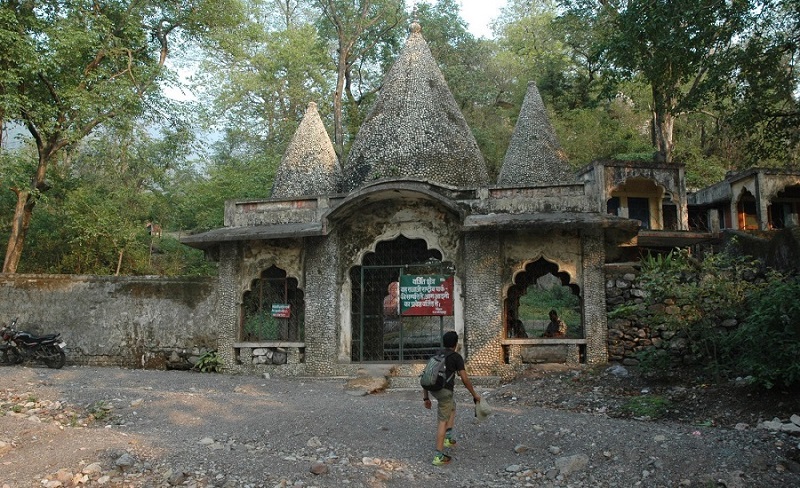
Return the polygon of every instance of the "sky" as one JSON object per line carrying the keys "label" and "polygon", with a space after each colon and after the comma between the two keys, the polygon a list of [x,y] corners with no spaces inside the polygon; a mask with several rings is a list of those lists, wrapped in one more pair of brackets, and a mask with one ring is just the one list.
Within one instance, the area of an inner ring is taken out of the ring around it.
{"label": "sky", "polygon": [[461,6],[462,18],[468,23],[469,31],[477,37],[491,38],[492,34],[489,24],[499,16],[501,8],[505,6],[507,0],[459,0],[458,2]]}

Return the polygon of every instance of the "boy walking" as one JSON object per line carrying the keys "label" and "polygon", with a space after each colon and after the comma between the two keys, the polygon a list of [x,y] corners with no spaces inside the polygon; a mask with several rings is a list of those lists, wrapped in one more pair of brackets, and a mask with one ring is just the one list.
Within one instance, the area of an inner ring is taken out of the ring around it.
{"label": "boy walking", "polygon": [[431,409],[431,402],[429,395],[438,400],[437,415],[438,420],[436,442],[436,451],[433,461],[433,465],[440,466],[451,462],[451,457],[444,453],[444,448],[455,447],[456,443],[453,431],[455,421],[456,409],[453,394],[455,379],[455,375],[458,374],[464,385],[471,394],[475,403],[480,402],[480,396],[476,393],[470,380],[465,371],[464,359],[458,352],[458,334],[454,331],[449,331],[443,335],[442,342],[446,354],[445,363],[447,381],[442,389],[435,391],[423,390],[423,399],[425,408]]}

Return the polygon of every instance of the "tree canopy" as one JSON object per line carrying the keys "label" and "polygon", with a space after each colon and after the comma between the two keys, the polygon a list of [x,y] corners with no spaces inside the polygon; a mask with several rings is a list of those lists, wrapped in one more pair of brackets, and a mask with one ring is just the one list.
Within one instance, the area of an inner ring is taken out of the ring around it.
{"label": "tree canopy", "polygon": [[[10,192],[0,192],[0,224],[9,237],[4,270],[127,274],[207,272],[203,258],[174,239],[181,233],[221,226],[225,199],[268,197],[275,170],[309,102],[315,100],[342,162],[414,19],[420,22],[424,36],[485,157],[492,177],[498,173],[529,81],[536,82],[570,163],[578,168],[598,158],[642,159],[686,163],[688,184],[696,187],[716,182],[726,171],[755,165],[800,168],[797,58],[800,50],[800,3],[796,0],[614,0],[508,1],[494,25],[494,39],[477,39],[468,30],[456,0],[424,1],[415,6],[402,0],[126,0],[113,2],[7,0],[0,5],[0,183]],[[145,222],[158,222],[166,231],[160,239],[147,234]],[[194,95],[180,101],[164,95],[168,86]]]}

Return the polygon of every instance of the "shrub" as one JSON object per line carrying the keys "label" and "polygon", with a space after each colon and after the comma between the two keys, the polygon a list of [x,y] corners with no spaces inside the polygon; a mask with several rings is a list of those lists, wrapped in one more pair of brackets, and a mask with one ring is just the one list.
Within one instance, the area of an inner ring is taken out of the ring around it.
{"label": "shrub", "polygon": [[744,321],[730,338],[729,347],[734,357],[737,372],[752,375],[758,383],[767,388],[771,388],[777,384],[788,387],[800,384],[800,299],[800,281],[796,279],[789,281],[771,280],[769,287],[762,290],[748,301],[749,313]]}
{"label": "shrub", "polygon": [[771,275],[770,279],[755,279],[764,275],[760,271],[760,263],[748,256],[737,256],[724,252],[708,256],[700,262],[684,251],[677,250],[665,255],[645,257],[642,262],[641,286],[647,292],[650,303],[671,303],[672,307],[665,307],[663,311],[654,313],[653,320],[674,331],[683,330],[688,338],[690,350],[695,358],[702,359],[717,380],[734,365],[729,350],[731,346],[728,333],[720,324],[727,319],[735,319],[741,321],[746,313],[745,304],[750,296],[765,288],[773,280],[780,280],[780,275]]}
{"label": "shrub", "polygon": [[639,362],[639,367],[644,374],[650,376],[660,378],[666,376],[670,368],[671,360],[669,353],[662,349],[648,348],[641,351],[636,355]]}
{"label": "shrub", "polygon": [[202,355],[194,365],[193,369],[203,372],[217,372],[221,371],[223,364],[222,359],[218,356],[217,351],[208,351]]}

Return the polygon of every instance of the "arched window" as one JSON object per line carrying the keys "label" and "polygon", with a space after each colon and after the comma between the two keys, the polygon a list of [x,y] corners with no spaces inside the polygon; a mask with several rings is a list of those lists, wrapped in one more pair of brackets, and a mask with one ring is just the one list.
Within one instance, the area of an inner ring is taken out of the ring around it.
{"label": "arched window", "polygon": [[567,324],[566,338],[584,338],[581,315],[581,304],[578,286],[570,284],[568,273],[559,270],[557,265],[541,258],[525,266],[525,271],[517,274],[513,285],[509,288],[505,302],[506,316],[506,338],[534,338],[543,336],[550,321],[550,311],[555,310],[559,318]]}
{"label": "arched window", "polygon": [[244,293],[242,307],[240,333],[241,340],[248,342],[281,341],[304,341],[304,306],[303,291],[299,289],[297,279],[288,277],[285,271],[273,265],[261,273],[260,278],[253,281],[250,290]]}

